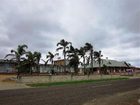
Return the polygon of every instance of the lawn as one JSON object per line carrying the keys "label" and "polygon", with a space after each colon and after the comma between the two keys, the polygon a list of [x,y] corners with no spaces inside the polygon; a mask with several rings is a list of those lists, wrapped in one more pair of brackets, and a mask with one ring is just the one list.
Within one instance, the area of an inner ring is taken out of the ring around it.
{"label": "lawn", "polygon": [[39,83],[27,84],[28,86],[35,87],[46,87],[53,86],[64,85],[77,84],[90,83],[100,83],[108,81],[113,81],[122,80],[126,80],[130,78],[124,78],[126,77],[122,78],[110,78],[104,79],[90,80],[85,80],[71,81],[57,82],[43,83]]}

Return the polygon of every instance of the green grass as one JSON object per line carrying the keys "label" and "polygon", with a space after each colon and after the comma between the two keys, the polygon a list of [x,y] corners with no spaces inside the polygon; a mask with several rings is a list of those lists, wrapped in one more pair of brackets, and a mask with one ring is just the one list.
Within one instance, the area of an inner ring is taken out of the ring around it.
{"label": "green grass", "polygon": [[90,83],[99,83],[109,81],[123,80],[126,80],[130,78],[106,78],[108,79],[104,79],[90,80],[85,80],[75,81],[71,81],[57,82],[44,83],[40,83],[28,84],[26,85],[33,87],[45,87],[54,86],[62,85],[66,85],[70,84],[68,85],[73,84],[77,84]]}

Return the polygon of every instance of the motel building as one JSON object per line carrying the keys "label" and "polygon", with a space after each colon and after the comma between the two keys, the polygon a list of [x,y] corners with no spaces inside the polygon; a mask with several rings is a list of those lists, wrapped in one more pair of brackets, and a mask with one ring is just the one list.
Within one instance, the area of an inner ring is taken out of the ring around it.
{"label": "motel building", "polygon": [[[87,67],[86,68],[84,72],[84,67],[83,65],[79,65],[79,74],[83,74],[86,70],[86,72],[90,72],[90,74],[100,74],[101,71],[103,75],[104,74],[119,74],[128,73],[139,72],[140,70],[128,63],[123,61],[119,61],[107,59],[102,59],[101,62],[101,64],[99,68],[99,63],[96,61],[93,62],[93,69],[90,64],[85,66]],[[60,59],[62,60],[56,60],[54,61],[54,65],[48,64],[47,65],[41,64],[39,66],[39,72],[41,73],[58,74],[63,74],[64,72],[64,59]],[[7,60],[0,59],[0,73],[15,73],[17,72],[16,67],[16,63],[15,61]],[[75,71],[74,70],[73,68],[68,66],[69,61],[67,59],[66,62],[66,73],[70,73]],[[37,71],[35,67],[32,68],[33,72],[36,72]]]}
{"label": "motel building", "polygon": [[[93,67],[92,69],[91,64],[87,65],[85,66],[87,67],[85,67],[87,71],[88,71],[92,74],[100,74],[100,72],[103,74],[119,74],[123,73],[121,74],[126,73],[133,73],[135,71],[135,67],[128,63],[124,61],[119,61],[107,59],[102,59],[101,62],[100,67],[98,61],[93,61]],[[84,72],[84,66],[80,66],[79,69],[81,73]]]}
{"label": "motel building", "polygon": [[17,71],[16,68],[16,62],[14,61],[8,60],[0,59],[0,73],[15,73]]}

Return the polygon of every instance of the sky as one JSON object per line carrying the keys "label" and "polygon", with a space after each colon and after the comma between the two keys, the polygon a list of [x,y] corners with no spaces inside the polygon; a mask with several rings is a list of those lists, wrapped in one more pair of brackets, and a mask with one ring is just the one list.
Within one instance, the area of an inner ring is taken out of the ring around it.
{"label": "sky", "polygon": [[48,51],[55,52],[57,42],[58,42],[62,39],[72,42],[75,47],[79,47],[83,46],[87,41],[93,45],[94,49],[98,51],[101,50],[104,58],[108,57],[108,59],[112,59],[122,61],[126,61],[130,63],[135,66],[140,66],[140,0],[0,0],[0,58],[2,59],[6,54],[10,53],[10,49],[16,49],[18,45],[23,44],[27,44],[29,48],[27,49],[33,51],[38,51],[42,53],[43,60]]}

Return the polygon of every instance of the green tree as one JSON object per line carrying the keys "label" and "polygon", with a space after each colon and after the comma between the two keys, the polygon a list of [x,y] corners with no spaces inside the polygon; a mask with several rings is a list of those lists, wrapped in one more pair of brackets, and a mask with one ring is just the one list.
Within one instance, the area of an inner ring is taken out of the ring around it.
{"label": "green tree", "polygon": [[54,64],[54,60],[55,56],[56,56],[60,55],[57,53],[53,54],[52,52],[48,52],[48,55],[46,55],[47,61],[47,62],[50,61],[53,66]]}
{"label": "green tree", "polygon": [[58,51],[59,50],[63,50],[64,60],[64,72],[66,72],[66,55],[68,48],[69,50],[69,44],[70,46],[71,42],[65,41],[64,39],[60,40],[59,44],[58,42],[57,45],[57,46],[61,46],[56,49]]}
{"label": "green tree", "polygon": [[32,73],[32,68],[35,67],[35,60],[36,62],[35,57],[34,53],[33,53],[30,51],[29,50],[26,54],[27,60],[25,62],[26,65],[29,65],[30,73],[31,75]]}
{"label": "green tree", "polygon": [[93,69],[93,54],[94,56],[93,50],[93,46],[89,43],[85,43],[86,52],[87,51],[91,52],[90,53],[89,56],[90,54],[90,61],[91,59],[90,66],[91,64],[91,69]]}
{"label": "green tree", "polygon": [[39,63],[41,58],[41,53],[40,52],[36,52],[35,50],[34,54],[36,62],[36,64],[37,72],[40,73],[39,67]]}
{"label": "green tree", "polygon": [[81,47],[78,51],[78,55],[83,59],[83,61],[82,65],[84,65],[84,74],[86,74],[86,69],[85,71],[86,67],[86,63],[85,65],[86,61],[86,48],[85,47]]}
{"label": "green tree", "polygon": [[99,71],[101,76],[102,76],[101,65],[101,61],[102,61],[101,57],[103,56],[101,53],[101,51],[97,52],[99,51],[94,51],[94,57],[97,61],[99,65]]}
{"label": "green tree", "polygon": [[107,65],[105,64],[104,63],[102,69],[104,74],[108,74],[107,69]]}
{"label": "green tree", "polygon": [[50,62],[52,66],[52,72],[54,68],[54,60],[55,56],[58,56],[60,54],[58,53],[53,54],[52,52],[48,52],[47,56],[46,54],[46,59],[48,60],[44,61],[46,60],[43,60],[46,66],[48,63],[49,62]]}
{"label": "green tree", "polygon": [[8,56],[12,56],[11,60],[15,60],[17,62],[17,66],[16,66],[18,71],[17,72],[17,79],[21,78],[20,77],[20,72],[22,64],[22,61],[26,59],[22,56],[26,53],[26,50],[24,50],[28,48],[28,46],[24,44],[22,45],[18,45],[18,46],[17,50],[11,50],[11,54],[8,54],[4,57],[7,58]]}
{"label": "green tree", "polygon": [[79,50],[76,48],[75,48],[71,45],[69,50],[66,52],[68,52],[68,56],[67,54],[69,61],[69,66],[74,68],[74,71],[77,75],[78,71],[78,66],[80,62],[79,61],[79,57],[78,56]]}
{"label": "green tree", "polygon": [[30,65],[30,74],[32,74],[32,68],[34,67],[35,69],[35,66],[37,71],[39,74],[39,62],[41,58],[41,53],[40,52],[36,52],[36,50],[33,54],[31,51],[29,51],[26,53],[27,61],[26,59],[26,64]]}

